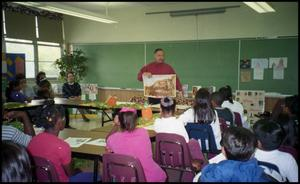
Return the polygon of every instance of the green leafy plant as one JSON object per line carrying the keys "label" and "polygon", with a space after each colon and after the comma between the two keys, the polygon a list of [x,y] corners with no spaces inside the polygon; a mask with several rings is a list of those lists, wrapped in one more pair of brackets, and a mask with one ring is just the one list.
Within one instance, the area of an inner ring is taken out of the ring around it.
{"label": "green leafy plant", "polygon": [[87,72],[87,66],[86,64],[88,60],[88,58],[84,56],[84,52],[81,50],[76,49],[75,51],[74,51],[70,54],[67,53],[65,49],[64,54],[60,59],[57,59],[54,64],[60,71],[60,75],[61,79],[65,79],[68,71],[72,71],[74,73],[75,81],[79,82],[80,81],[86,76]]}

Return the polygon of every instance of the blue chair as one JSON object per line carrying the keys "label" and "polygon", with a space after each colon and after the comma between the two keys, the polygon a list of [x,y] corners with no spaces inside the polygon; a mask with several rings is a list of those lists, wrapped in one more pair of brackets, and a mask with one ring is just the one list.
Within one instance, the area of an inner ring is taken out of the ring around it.
{"label": "blue chair", "polygon": [[202,123],[187,123],[187,125],[185,127],[189,137],[191,139],[193,138],[199,141],[202,152],[206,155],[206,156],[208,160],[208,154],[216,154],[220,153],[220,150],[217,149],[216,143],[214,135],[212,128],[210,124]]}

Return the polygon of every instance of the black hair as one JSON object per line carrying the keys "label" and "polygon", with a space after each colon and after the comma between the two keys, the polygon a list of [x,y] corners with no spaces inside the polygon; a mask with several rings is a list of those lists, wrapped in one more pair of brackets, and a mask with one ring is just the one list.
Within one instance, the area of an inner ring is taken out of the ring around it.
{"label": "black hair", "polygon": [[[197,92],[195,98],[193,109],[194,109],[194,122],[205,123],[210,123],[214,121],[215,121],[215,114],[213,108],[211,107],[210,96],[210,95],[207,89],[203,88],[200,88]],[[196,120],[197,118],[197,122]]]}
{"label": "black hair", "polygon": [[7,102],[9,102],[13,101],[10,96],[13,91],[15,87],[19,86],[21,84],[20,80],[11,80],[13,81],[9,81],[8,84],[8,85],[5,90],[5,97],[6,95]]}
{"label": "black hair", "polygon": [[219,89],[219,91],[223,96],[224,100],[228,100],[229,102],[233,104],[232,90],[230,86],[228,85],[226,85],[226,86]]}
{"label": "black hair", "polygon": [[165,97],[161,99],[160,106],[162,110],[163,113],[170,113],[170,111],[173,115],[174,111],[175,113],[176,101],[170,97]]}
{"label": "black hair", "polygon": [[293,95],[295,96],[286,97],[285,100],[285,104],[288,109],[289,110],[291,114],[296,115],[298,116],[299,114],[299,99],[298,95]]}
{"label": "black hair", "polygon": [[245,161],[249,160],[252,156],[255,150],[256,146],[256,139],[253,133],[249,130],[243,127],[228,127],[223,133],[222,139],[221,142],[221,146],[223,146],[226,154],[227,159],[230,160]]}
{"label": "black hair", "polygon": [[32,178],[31,163],[30,158],[26,150],[26,148],[21,145],[16,144],[11,141],[2,141],[1,150],[2,150],[1,161],[2,178],[1,182],[32,182]]}
{"label": "black hair", "polygon": [[154,54],[155,54],[160,51],[165,51],[161,48],[158,48],[154,50]]}
{"label": "black hair", "polygon": [[52,100],[46,100],[44,103],[44,105],[38,108],[37,111],[38,116],[36,122],[37,127],[42,127],[46,130],[53,128],[57,122],[57,121],[59,118],[63,118],[65,115],[65,110],[63,106],[54,104],[54,100],[50,99]]}
{"label": "black hair", "polygon": [[221,93],[219,92],[213,92],[211,95],[211,101],[213,101],[219,106],[221,106],[224,100],[224,99]]}
{"label": "black hair", "polygon": [[41,79],[39,78],[43,75],[46,76],[46,73],[42,71],[38,72],[38,74],[36,76],[36,83],[38,86]]}
{"label": "black hair", "polygon": [[16,73],[16,78],[14,79],[18,80],[21,80],[26,79],[25,75],[22,73],[18,73],[17,75]]}
{"label": "black hair", "polygon": [[283,131],[280,125],[277,123],[271,120],[267,119],[260,119],[262,120],[258,120],[253,126],[253,130],[256,137],[261,143],[262,149],[267,151],[271,151],[279,148],[282,142],[283,138]]}
{"label": "black hair", "polygon": [[51,84],[47,79],[43,79],[39,82],[38,86],[41,88],[45,87],[50,89]]}
{"label": "black hair", "polygon": [[137,120],[137,114],[133,112],[121,112],[117,115],[119,115],[120,126],[122,130],[131,131],[133,131],[135,129]]}
{"label": "black hair", "polygon": [[298,128],[296,124],[289,116],[289,114],[285,113],[280,113],[276,122],[280,125],[283,131],[284,137],[283,135],[282,145],[288,146],[295,147],[298,142],[297,133],[296,129]]}

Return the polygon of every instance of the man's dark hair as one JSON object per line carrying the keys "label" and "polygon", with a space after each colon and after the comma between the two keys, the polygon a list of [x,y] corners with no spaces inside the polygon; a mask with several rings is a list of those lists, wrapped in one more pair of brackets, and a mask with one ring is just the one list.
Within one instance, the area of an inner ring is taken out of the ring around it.
{"label": "man's dark hair", "polygon": [[176,102],[175,100],[169,97],[164,97],[166,98],[162,98],[161,101],[160,106],[162,110],[163,113],[171,113],[169,112],[173,113],[175,112]]}
{"label": "man's dark hair", "polygon": [[120,126],[122,130],[131,131],[133,131],[134,130],[136,126],[137,116],[134,112],[122,112],[118,114],[120,115],[119,116]]}
{"label": "man's dark hair", "polygon": [[224,100],[228,100],[229,102],[233,104],[232,90],[230,86],[228,85],[226,85],[226,86],[219,89],[219,91],[222,95],[224,99]]}
{"label": "man's dark hair", "polygon": [[249,130],[245,128],[241,127],[228,127],[224,132],[222,137],[221,144],[224,148],[226,155],[227,159],[229,160],[246,161],[250,159],[254,152],[256,147],[256,142],[255,135]]}
{"label": "man's dark hair", "polygon": [[213,92],[211,95],[211,101],[213,101],[219,106],[221,106],[224,100],[223,95],[219,92]]}
{"label": "man's dark hair", "polygon": [[1,158],[2,182],[32,182],[32,177],[31,164],[30,159],[25,147],[22,146],[14,143],[11,141],[3,141],[1,146],[2,154]]}
{"label": "man's dark hair", "polygon": [[277,123],[271,120],[267,119],[260,119],[262,120],[258,120],[253,126],[253,130],[256,137],[261,143],[262,149],[268,151],[274,150],[279,148],[282,142],[282,141],[284,134],[282,129],[280,125]]}
{"label": "man's dark hair", "polygon": [[159,51],[165,51],[161,48],[158,48],[154,50],[154,54],[155,54]]}

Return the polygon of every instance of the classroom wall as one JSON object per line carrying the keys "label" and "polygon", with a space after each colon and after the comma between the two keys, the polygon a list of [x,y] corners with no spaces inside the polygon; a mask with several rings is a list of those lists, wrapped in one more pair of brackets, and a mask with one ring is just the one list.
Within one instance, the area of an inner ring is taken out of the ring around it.
{"label": "classroom wall", "polygon": [[179,7],[175,5],[169,5],[157,7],[138,7],[115,10],[109,10],[109,15],[119,20],[119,24],[105,24],[74,17],[64,16],[65,34],[67,43],[91,43],[114,42],[130,42],[153,41],[195,40],[212,39],[220,39],[254,37],[265,37],[288,36],[293,36],[298,35],[298,2],[269,2],[275,8],[276,13],[259,14],[241,2],[224,2],[224,6],[241,4],[241,8],[228,9],[226,13],[222,14],[217,14],[193,16],[188,16],[172,18],[169,14],[149,15],[145,15],[145,12],[158,11],[174,10],[191,9],[207,7],[213,7],[220,6],[220,2],[215,3],[198,2]]}

